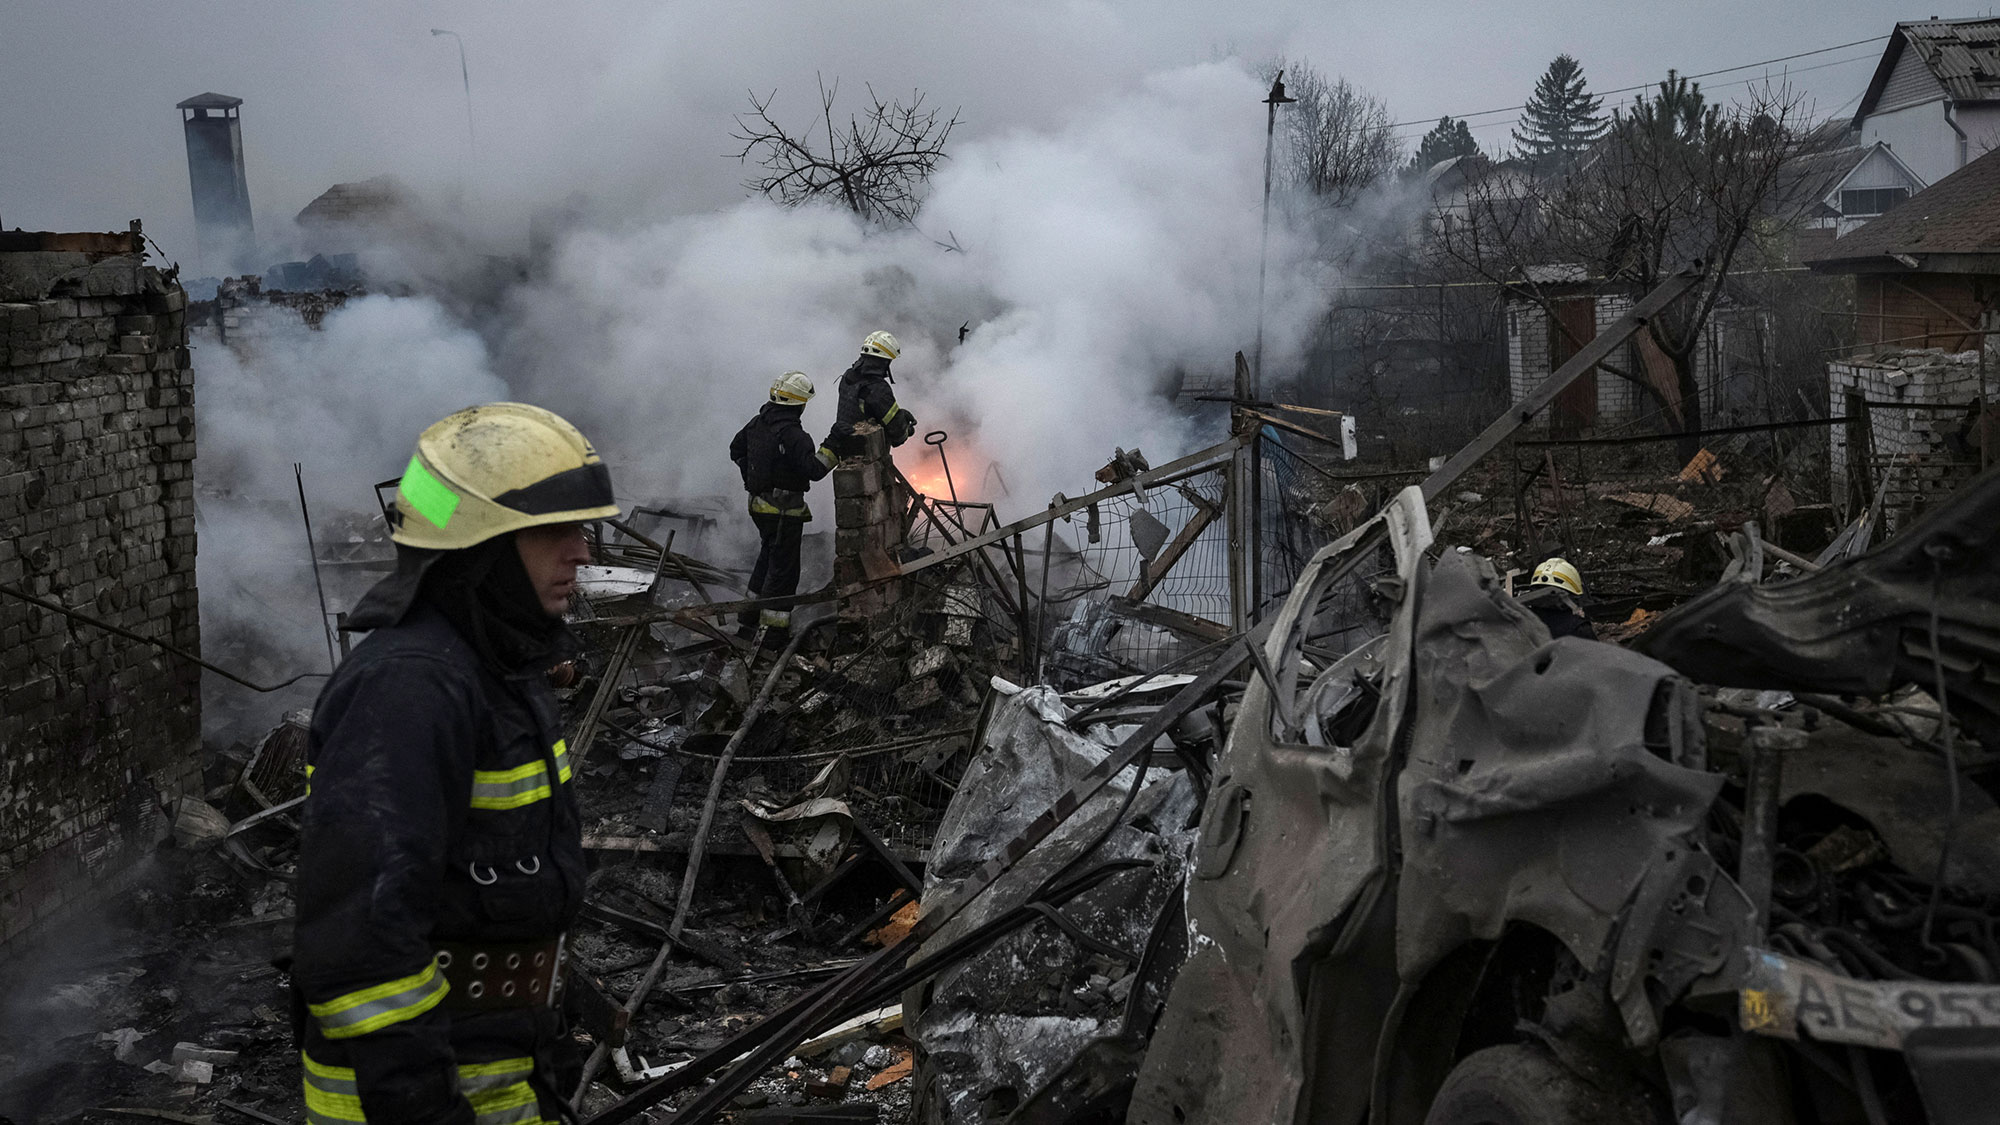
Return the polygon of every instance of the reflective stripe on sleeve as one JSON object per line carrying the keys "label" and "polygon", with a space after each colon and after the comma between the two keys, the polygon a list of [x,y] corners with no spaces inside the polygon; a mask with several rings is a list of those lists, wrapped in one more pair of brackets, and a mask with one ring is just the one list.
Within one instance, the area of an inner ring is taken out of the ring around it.
{"label": "reflective stripe on sleeve", "polygon": [[349,1125],[366,1122],[358,1094],[356,1072],[350,1068],[329,1066],[318,1062],[302,1051],[303,1087],[307,1125]]}
{"label": "reflective stripe on sleeve", "polygon": [[823,445],[817,448],[815,456],[824,467],[831,468],[837,463],[838,459],[827,446]]}
{"label": "reflective stripe on sleeve", "polygon": [[327,1039],[352,1038],[421,1015],[437,1005],[447,993],[449,986],[432,961],[422,972],[342,995],[330,1001],[307,1006]]}
{"label": "reflective stripe on sleeve", "polygon": [[899,403],[892,402],[891,406],[882,418],[882,424],[886,426],[901,410]]}
{"label": "reflective stripe on sleeve", "polygon": [[461,1064],[458,1068],[461,1088],[474,1109],[478,1125],[551,1125],[540,1114],[536,1096],[528,1080],[533,1070],[533,1059],[524,1057],[474,1064]]}
{"label": "reflective stripe on sleeve", "polygon": [[[540,1114],[538,1101],[529,1080],[535,1066],[531,1058],[521,1057],[482,1063],[460,1064],[457,1068],[461,1090],[474,1110],[476,1125],[559,1125]],[[355,1070],[323,1064],[302,1053],[307,1125],[360,1125],[367,1121],[361,1107]]]}

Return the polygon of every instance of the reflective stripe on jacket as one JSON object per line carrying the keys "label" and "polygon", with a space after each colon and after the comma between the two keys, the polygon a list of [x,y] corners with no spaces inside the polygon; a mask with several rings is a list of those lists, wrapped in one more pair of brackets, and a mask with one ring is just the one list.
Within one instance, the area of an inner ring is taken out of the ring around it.
{"label": "reflective stripe on jacket", "polygon": [[[337,669],[315,706],[308,749],[312,788],[303,808],[293,972],[304,1048],[316,1064],[351,1077],[356,1104],[381,1121],[424,1120],[461,1102],[462,1064],[485,1064],[497,1046],[511,1057],[540,1058],[556,1033],[556,1015],[545,1008],[454,1012],[449,987],[435,963],[434,942],[493,943],[548,940],[570,928],[581,906],[585,871],[579,819],[557,707],[540,667],[497,676],[437,610],[420,602],[400,623],[372,632]],[[539,1120],[531,1102],[525,1121]]]}

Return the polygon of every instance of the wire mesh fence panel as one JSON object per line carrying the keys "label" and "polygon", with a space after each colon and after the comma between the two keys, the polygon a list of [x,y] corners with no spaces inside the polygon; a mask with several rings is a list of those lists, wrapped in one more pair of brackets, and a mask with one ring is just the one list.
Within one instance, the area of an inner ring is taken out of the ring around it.
{"label": "wire mesh fence panel", "polygon": [[1283,600],[1311,557],[1333,537],[1323,509],[1338,486],[1337,479],[1313,461],[1305,447],[1312,444],[1308,439],[1287,437],[1267,427],[1258,435],[1256,461],[1259,484],[1257,491],[1257,579],[1253,590],[1261,614]]}
{"label": "wire mesh fence panel", "polygon": [[1060,687],[1072,688],[1151,669],[1205,642],[1205,637],[1231,620],[1229,546],[1225,514],[1226,470],[1217,467],[1165,485],[1155,485],[1092,505],[1051,525],[1046,631],[1039,671],[1045,680]]}

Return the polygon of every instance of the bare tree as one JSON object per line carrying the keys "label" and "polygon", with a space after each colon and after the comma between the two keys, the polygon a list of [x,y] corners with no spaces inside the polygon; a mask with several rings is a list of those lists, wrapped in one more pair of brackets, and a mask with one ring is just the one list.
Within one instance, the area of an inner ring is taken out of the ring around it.
{"label": "bare tree", "polygon": [[[956,112],[940,124],[938,108],[925,108],[925,94],[914,90],[911,102],[884,101],[868,86],[869,107],[837,128],[833,112],[838,92],[838,79],[831,87],[820,81],[821,116],[802,133],[793,134],[770,114],[776,91],[764,97],[750,96],[751,112],[737,116],[737,129],[730,135],[744,145],[735,157],[746,162],[754,156],[764,174],[745,181],[745,186],[791,207],[815,199],[832,199],[867,221],[911,223],[922,202],[922,188],[946,156],[945,146],[959,119]],[[824,138],[814,137],[824,125]]]}
{"label": "bare tree", "polygon": [[[1816,144],[1799,97],[1782,88],[1754,88],[1744,102],[1728,107],[1708,103],[1698,86],[1672,72],[1652,94],[1616,111],[1604,138],[1567,174],[1546,178],[1495,177],[1472,190],[1469,221],[1440,225],[1444,251],[1492,280],[1505,282],[1549,310],[1551,329],[1571,334],[1553,311],[1558,294],[1536,278],[1586,276],[1645,292],[1679,269],[1699,264],[1702,278],[1689,295],[1649,322],[1630,365],[1603,364],[1604,369],[1638,384],[1686,434],[1703,425],[1696,367],[1705,328],[1730,286],[1730,271],[1743,254],[1777,257],[1768,243],[1790,235],[1811,199],[1795,169]],[[1529,266],[1581,267],[1568,273]]]}
{"label": "bare tree", "polygon": [[1330,80],[1304,59],[1291,63],[1279,58],[1265,65],[1263,77],[1267,83],[1283,71],[1288,92],[1297,102],[1281,108],[1279,116],[1284,138],[1278,156],[1278,181],[1330,208],[1345,207],[1396,169],[1402,157],[1385,104],[1342,79]]}

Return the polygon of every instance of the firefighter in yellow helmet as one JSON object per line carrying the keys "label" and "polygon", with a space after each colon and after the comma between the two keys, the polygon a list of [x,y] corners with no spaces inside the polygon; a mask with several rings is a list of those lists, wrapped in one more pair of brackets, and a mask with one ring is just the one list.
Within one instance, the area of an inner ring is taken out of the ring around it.
{"label": "firefighter in yellow helmet", "polygon": [[[812,518],[805,496],[812,483],[825,477],[837,461],[829,447],[813,442],[801,424],[802,413],[816,391],[804,372],[784,372],[770,387],[766,404],[733,438],[729,450],[748,495],[749,513],[760,534],[760,551],[747,587],[753,599],[786,597],[796,593],[800,578],[800,557],[804,525]],[[759,624],[765,628],[765,644],[780,648],[789,638],[791,610],[786,606],[739,614],[739,632],[747,638]]]}
{"label": "firefighter in yellow helmet", "polygon": [[1563,557],[1550,557],[1536,566],[1527,589],[1518,595],[1516,600],[1536,615],[1547,627],[1552,637],[1575,636],[1590,640],[1597,638],[1579,599],[1585,594],[1582,578],[1578,569]]}
{"label": "firefighter in yellow helmet", "polygon": [[560,1122],[554,1072],[567,931],[582,905],[585,869],[570,761],[545,671],[572,651],[562,617],[586,551],[583,524],[618,515],[606,467],[588,441],[564,419],[536,406],[498,402],[455,413],[423,431],[402,476],[390,518],[399,567],[361,599],[348,627],[370,632],[328,681],[313,711],[298,875],[293,984],[308,1124],[474,1125]]}
{"label": "firefighter in yellow helmet", "polygon": [[895,336],[886,331],[874,331],[865,338],[860,355],[843,375],[840,383],[837,417],[828,439],[828,446],[841,458],[861,453],[860,443],[854,436],[853,426],[863,421],[878,423],[887,432],[890,446],[900,446],[915,432],[917,423],[913,416],[898,403],[892,388],[891,362],[900,356],[901,347]]}

